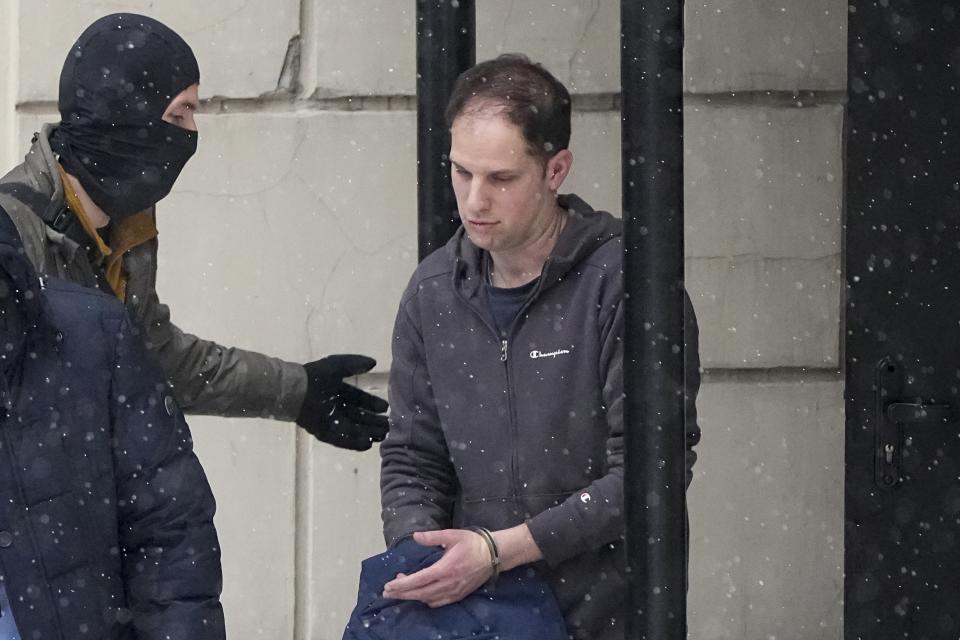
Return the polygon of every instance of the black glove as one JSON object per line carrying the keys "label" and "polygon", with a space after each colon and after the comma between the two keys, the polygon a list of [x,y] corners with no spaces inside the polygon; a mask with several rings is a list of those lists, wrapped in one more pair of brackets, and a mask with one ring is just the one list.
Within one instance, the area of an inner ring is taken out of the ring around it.
{"label": "black glove", "polygon": [[343,378],[359,375],[372,369],[376,363],[374,359],[360,355],[333,355],[304,365],[307,375],[308,383],[306,395],[296,423],[319,440],[343,448],[361,451],[371,448],[373,442],[379,442],[385,438],[388,428],[388,419],[383,413],[388,409],[388,402],[344,382]]}

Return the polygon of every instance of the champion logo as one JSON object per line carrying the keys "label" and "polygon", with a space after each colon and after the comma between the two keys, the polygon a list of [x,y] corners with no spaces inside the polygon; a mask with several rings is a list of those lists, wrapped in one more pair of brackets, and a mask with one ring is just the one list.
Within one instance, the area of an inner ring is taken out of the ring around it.
{"label": "champion logo", "polygon": [[531,359],[556,358],[557,356],[569,354],[572,352],[567,349],[559,349],[554,351],[548,352],[543,352],[538,350],[534,350],[530,352],[529,356]]}

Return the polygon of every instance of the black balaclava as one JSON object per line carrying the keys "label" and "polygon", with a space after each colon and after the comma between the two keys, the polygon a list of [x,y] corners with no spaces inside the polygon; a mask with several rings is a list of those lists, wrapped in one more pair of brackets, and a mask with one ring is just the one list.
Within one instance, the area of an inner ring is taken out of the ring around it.
{"label": "black balaclava", "polygon": [[51,144],[66,171],[77,178],[94,203],[114,220],[149,208],[168,194],[184,166],[196,150],[197,133],[163,121],[162,116],[172,99],[185,89],[199,82],[198,64],[192,50],[178,34],[163,24],[149,17],[126,13],[118,13],[99,18],[83,32],[68,54],[60,78],[59,98],[60,124],[51,137]]}

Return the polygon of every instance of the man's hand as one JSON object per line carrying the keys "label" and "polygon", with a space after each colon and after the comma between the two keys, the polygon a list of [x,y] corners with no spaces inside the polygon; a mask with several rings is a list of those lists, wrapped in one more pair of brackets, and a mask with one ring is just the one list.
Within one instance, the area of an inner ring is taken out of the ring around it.
{"label": "man's hand", "polygon": [[417,543],[426,546],[442,546],[445,550],[443,557],[431,566],[410,575],[401,574],[385,585],[382,597],[403,600],[417,600],[435,608],[458,602],[484,584],[492,575],[490,550],[481,535],[472,531],[460,529],[449,529],[438,531],[416,532],[413,537]]}
{"label": "man's hand", "polygon": [[371,448],[373,442],[383,441],[388,429],[388,419],[383,413],[389,408],[387,402],[344,382],[343,378],[359,375],[372,369],[376,363],[374,359],[360,355],[333,355],[304,365],[307,375],[308,383],[306,395],[296,423],[319,440],[343,448],[361,451]]}

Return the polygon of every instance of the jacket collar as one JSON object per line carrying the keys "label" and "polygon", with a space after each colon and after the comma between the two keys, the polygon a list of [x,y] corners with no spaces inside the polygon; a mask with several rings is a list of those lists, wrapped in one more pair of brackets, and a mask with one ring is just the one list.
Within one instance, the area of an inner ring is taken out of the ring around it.
{"label": "jacket collar", "polygon": [[33,143],[24,161],[24,167],[31,184],[37,188],[38,192],[49,198],[44,209],[38,212],[41,218],[48,224],[53,224],[61,214],[67,211],[62,181],[58,169],[58,160],[50,146],[49,138],[58,125],[48,123],[43,125],[40,133],[34,138]]}
{"label": "jacket collar", "polygon": [[[539,294],[560,282],[577,264],[590,255],[600,246],[613,238],[621,235],[622,226],[620,220],[605,211],[597,211],[575,194],[567,194],[558,196],[558,203],[570,212],[570,217],[544,266],[537,289]],[[446,246],[446,251],[454,262],[454,286],[469,299],[479,294],[483,280],[483,264],[487,252],[474,245],[461,225]]]}
{"label": "jacket collar", "polygon": [[70,212],[64,187],[61,169],[57,156],[50,146],[49,138],[57,128],[56,124],[46,123],[33,139],[31,147],[21,167],[23,174],[19,180],[29,186],[31,196],[30,209],[44,222],[46,237],[61,247],[68,260],[72,261],[77,251],[81,250],[89,241],[88,234],[84,229],[77,216]]}

